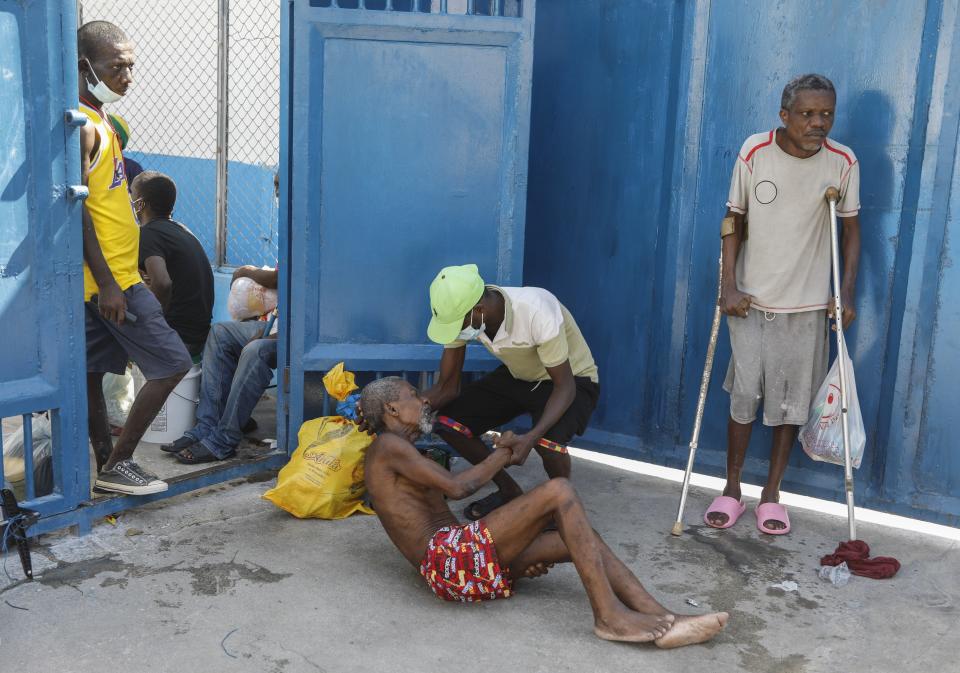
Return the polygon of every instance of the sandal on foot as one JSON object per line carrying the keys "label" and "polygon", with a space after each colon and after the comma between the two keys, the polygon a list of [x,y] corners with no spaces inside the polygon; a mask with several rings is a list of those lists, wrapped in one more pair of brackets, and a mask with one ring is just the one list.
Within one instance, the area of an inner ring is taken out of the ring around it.
{"label": "sandal on foot", "polygon": [[175,454],[176,459],[181,463],[190,465],[224,460],[232,456],[226,456],[222,459],[212,453],[201,443],[197,442]]}
{"label": "sandal on foot", "polygon": [[482,518],[495,509],[501,506],[510,500],[504,497],[500,491],[496,491],[483,498],[468,505],[464,512],[464,517],[472,521],[476,521]]}
{"label": "sandal on foot", "polygon": [[197,440],[189,436],[185,435],[169,444],[165,444],[160,447],[161,451],[176,454],[198,442]]}
{"label": "sandal on foot", "polygon": [[[779,503],[770,502],[759,504],[755,511],[757,522],[757,527],[761,532],[772,535],[783,535],[790,532],[791,527],[788,515],[785,507]],[[783,523],[785,527],[779,530],[766,527],[765,522],[771,520]]]}
{"label": "sandal on foot", "polygon": [[[745,504],[731,497],[722,495],[715,498],[707,509],[704,515],[704,521],[708,526],[719,529],[726,529],[732,527],[744,512],[746,508]],[[709,521],[709,514],[724,514],[728,517],[726,523],[719,525],[715,525]]]}

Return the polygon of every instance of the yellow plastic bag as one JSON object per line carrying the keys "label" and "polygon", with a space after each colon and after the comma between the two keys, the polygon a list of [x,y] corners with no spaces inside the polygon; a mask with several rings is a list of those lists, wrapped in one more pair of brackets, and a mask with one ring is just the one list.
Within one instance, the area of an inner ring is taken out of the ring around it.
{"label": "yellow plastic bag", "polygon": [[324,387],[330,395],[339,401],[344,401],[352,391],[359,389],[355,382],[355,377],[353,373],[345,370],[343,362],[340,362],[328,371],[323,378]]}
{"label": "yellow plastic bag", "polygon": [[276,486],[262,496],[298,518],[313,518],[334,519],[345,518],[356,512],[371,514],[375,513],[363,504],[362,499],[365,493],[364,470],[365,453],[374,438],[358,430],[357,424],[338,416],[328,416],[303,423],[298,436],[298,446],[287,465],[280,470]]}

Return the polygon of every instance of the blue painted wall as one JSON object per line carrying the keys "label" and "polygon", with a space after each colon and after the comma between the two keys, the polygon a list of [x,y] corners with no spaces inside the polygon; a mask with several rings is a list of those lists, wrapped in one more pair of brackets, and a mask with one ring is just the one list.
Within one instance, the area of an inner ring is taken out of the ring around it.
{"label": "blue painted wall", "polygon": [[[620,453],[680,467],[685,461],[716,292],[718,228],[737,151],[747,135],[776,127],[781,87],[796,73],[815,71],[831,76],[838,88],[838,119],[831,136],[852,147],[861,161],[863,248],[857,298],[859,318],[848,337],[856,364],[861,405],[868,433],[867,455],[856,477],[860,504],[956,524],[960,519],[960,463],[946,428],[960,392],[959,275],[952,263],[949,235],[956,234],[957,116],[960,107],[956,1],[896,2],[812,0],[758,4],[742,0],[683,2],[557,0],[539,5],[536,32],[524,282],[551,288],[574,313],[599,361],[603,394],[588,440]],[[730,352],[724,325],[698,455],[698,469],[722,475],[728,398],[720,387]],[[840,499],[842,469],[813,463],[796,449],[784,488]],[[770,433],[756,431],[747,466],[750,482],[763,483]],[[862,39],[850,40],[850,25]]]}

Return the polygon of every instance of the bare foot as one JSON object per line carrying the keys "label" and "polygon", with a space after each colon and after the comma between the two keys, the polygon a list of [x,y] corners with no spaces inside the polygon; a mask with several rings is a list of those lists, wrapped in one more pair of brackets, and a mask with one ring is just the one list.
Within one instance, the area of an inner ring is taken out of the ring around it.
{"label": "bare foot", "polygon": [[671,628],[675,618],[672,614],[657,615],[645,614],[627,610],[622,610],[608,618],[596,621],[594,631],[597,636],[605,640],[629,642],[649,642],[665,636]]}
{"label": "bare foot", "polygon": [[[769,503],[779,503],[779,492],[772,492],[768,494],[767,488],[764,488],[761,495],[760,504]],[[765,527],[771,530],[783,530],[787,527],[784,522],[774,519],[767,519],[762,523]]]}
{"label": "bare foot", "polygon": [[726,524],[729,519],[728,515],[724,513],[718,512],[712,512],[707,514],[707,518],[710,526],[717,528],[722,528]]}
{"label": "bare foot", "polygon": [[[707,519],[711,527],[720,528],[726,525],[729,519],[727,514],[720,512],[712,512],[707,514]],[[739,502],[741,501],[742,496],[738,489],[725,488],[722,494],[724,496],[730,497]]]}
{"label": "bare foot", "polygon": [[654,641],[656,646],[664,649],[668,649],[705,642],[711,639],[725,627],[729,616],[726,611],[698,616],[676,616],[674,623],[667,633]]}

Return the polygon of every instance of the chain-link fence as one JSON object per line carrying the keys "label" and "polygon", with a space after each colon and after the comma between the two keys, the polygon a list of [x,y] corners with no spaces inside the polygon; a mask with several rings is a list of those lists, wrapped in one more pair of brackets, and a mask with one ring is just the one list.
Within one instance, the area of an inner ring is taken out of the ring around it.
{"label": "chain-link fence", "polygon": [[[82,21],[104,19],[119,25],[131,38],[136,48],[135,82],[126,97],[106,110],[124,116],[132,132],[125,154],[139,161],[146,170],[158,170],[171,176],[177,182],[178,198],[174,216],[198,236],[212,262],[218,265],[274,265],[277,257],[277,204],[273,185],[278,165],[279,115],[280,2],[276,0],[155,0],[149,3],[124,0],[81,0]],[[218,139],[224,139],[222,156],[218,156]],[[221,90],[226,96],[218,102]]]}
{"label": "chain-link fence", "polygon": [[277,256],[277,231],[278,211],[274,187],[274,179],[279,163],[279,101],[280,3],[276,0],[229,0],[228,100],[229,119],[228,166],[228,202],[226,240],[226,264],[249,263],[275,265]]}

